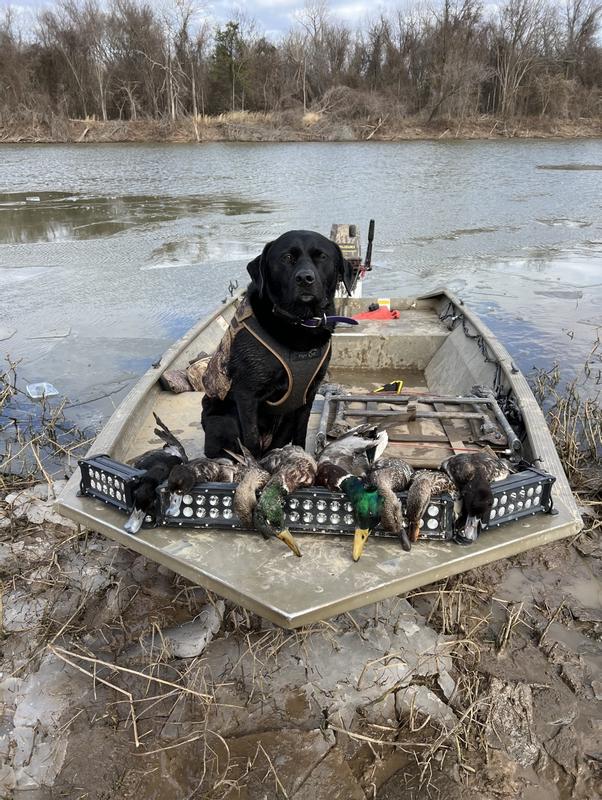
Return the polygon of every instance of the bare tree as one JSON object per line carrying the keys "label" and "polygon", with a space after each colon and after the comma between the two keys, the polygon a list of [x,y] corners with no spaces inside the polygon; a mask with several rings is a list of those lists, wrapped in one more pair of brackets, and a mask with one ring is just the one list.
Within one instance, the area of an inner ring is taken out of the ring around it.
{"label": "bare tree", "polygon": [[355,30],[337,20],[323,0],[309,0],[288,31],[277,39],[262,35],[253,20],[237,13],[226,25],[212,26],[195,0],[107,0],[57,0],[55,5],[42,11],[30,36],[19,36],[9,9],[0,23],[0,113],[5,115],[29,109],[76,117],[171,119],[232,110],[316,109],[340,118],[378,120],[385,117],[420,113],[424,119],[453,121],[488,112],[507,119],[524,114],[559,117],[599,114],[602,79],[601,0],[504,0],[493,12],[484,0],[440,0],[432,7],[423,3],[373,17]]}

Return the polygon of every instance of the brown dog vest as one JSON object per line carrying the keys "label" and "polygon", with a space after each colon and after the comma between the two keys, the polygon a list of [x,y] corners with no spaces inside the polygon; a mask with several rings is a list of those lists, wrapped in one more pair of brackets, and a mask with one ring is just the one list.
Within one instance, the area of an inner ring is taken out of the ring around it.
{"label": "brown dog vest", "polygon": [[267,408],[274,414],[283,415],[299,409],[306,403],[308,389],[328,356],[331,345],[330,341],[321,346],[308,351],[296,351],[285,346],[272,337],[259,323],[245,297],[238,307],[234,317],[210,361],[203,377],[203,383],[206,395],[224,400],[232,384],[229,372],[229,363],[232,344],[239,331],[244,328],[267,350],[279,360],[288,377],[288,386],[283,396],[277,401],[266,401]]}

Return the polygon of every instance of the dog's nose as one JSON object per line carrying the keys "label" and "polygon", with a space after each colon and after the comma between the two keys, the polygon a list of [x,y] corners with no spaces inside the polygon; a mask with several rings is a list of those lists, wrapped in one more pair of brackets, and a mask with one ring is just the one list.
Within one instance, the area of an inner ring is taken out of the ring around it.
{"label": "dog's nose", "polygon": [[306,269],[298,272],[295,277],[296,283],[299,285],[304,285],[311,286],[315,281],[315,275],[310,269]]}

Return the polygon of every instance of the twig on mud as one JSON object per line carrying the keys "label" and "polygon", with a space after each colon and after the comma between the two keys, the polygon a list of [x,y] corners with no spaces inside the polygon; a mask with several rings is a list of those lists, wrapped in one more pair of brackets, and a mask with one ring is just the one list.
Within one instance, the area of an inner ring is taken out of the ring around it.
{"label": "twig on mud", "polygon": [[520,617],[523,610],[523,600],[517,605],[515,605],[507,609],[508,616],[499,638],[497,648],[497,654],[502,655],[511,638],[514,628],[521,622]]}
{"label": "twig on mud", "polygon": [[541,647],[544,640],[550,628],[557,618],[560,612],[566,603],[564,597],[563,599],[553,614],[541,635],[537,644]]}
{"label": "twig on mud", "polygon": [[63,653],[65,656],[79,659],[88,663],[94,664],[95,668],[99,666],[107,667],[108,669],[133,675],[141,678],[146,681],[150,681],[158,683],[205,701],[210,701],[213,699],[211,695],[205,694],[169,681],[154,676],[150,676],[143,672],[124,667],[118,664],[106,661],[93,657],[86,656],[80,653],[69,651],[51,644],[47,648],[61,658]]}
{"label": "twig on mud", "polygon": [[431,746],[429,742],[395,741],[390,741],[378,739],[354,732],[338,726],[328,721],[325,724],[325,729],[329,729],[346,735],[353,739],[373,744],[401,749],[403,750],[406,747],[427,748]]}
{"label": "twig on mud", "polygon": [[269,755],[263,746],[261,742],[259,742],[258,747],[263,753],[265,757],[269,764],[270,770],[273,774],[277,790],[279,788],[284,796],[286,800],[289,798],[288,794],[279,778],[275,768]]}
{"label": "twig on mud", "polygon": [[[130,711],[134,741],[136,748],[140,746],[137,723],[134,704],[134,699],[132,694],[124,689],[97,675],[96,670],[97,663],[94,666],[94,672],[90,672],[74,662],[63,653],[69,653],[51,645],[47,648],[63,661],[82,673],[92,678],[95,684],[97,681],[104,685],[125,696],[128,700]],[[90,660],[96,662],[95,658]],[[78,654],[72,654],[77,657]]]}

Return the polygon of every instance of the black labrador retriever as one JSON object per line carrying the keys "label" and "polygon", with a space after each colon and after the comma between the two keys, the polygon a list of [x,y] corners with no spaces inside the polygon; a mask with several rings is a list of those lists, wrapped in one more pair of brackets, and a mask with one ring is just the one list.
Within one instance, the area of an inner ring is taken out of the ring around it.
{"label": "black labrador retriever", "polygon": [[210,364],[204,380],[206,394],[203,399],[202,423],[205,434],[205,455],[211,458],[225,457],[228,450],[238,452],[238,439],[257,457],[271,449],[291,443],[304,447],[311,408],[318,387],[326,372],[330,357],[330,340],[334,325],[325,318],[334,314],[334,294],[341,280],[350,294],[354,269],[343,257],[339,246],[318,233],[307,231],[289,231],[266,245],[261,255],[250,262],[247,268],[252,280],[247,289],[246,296]]}

